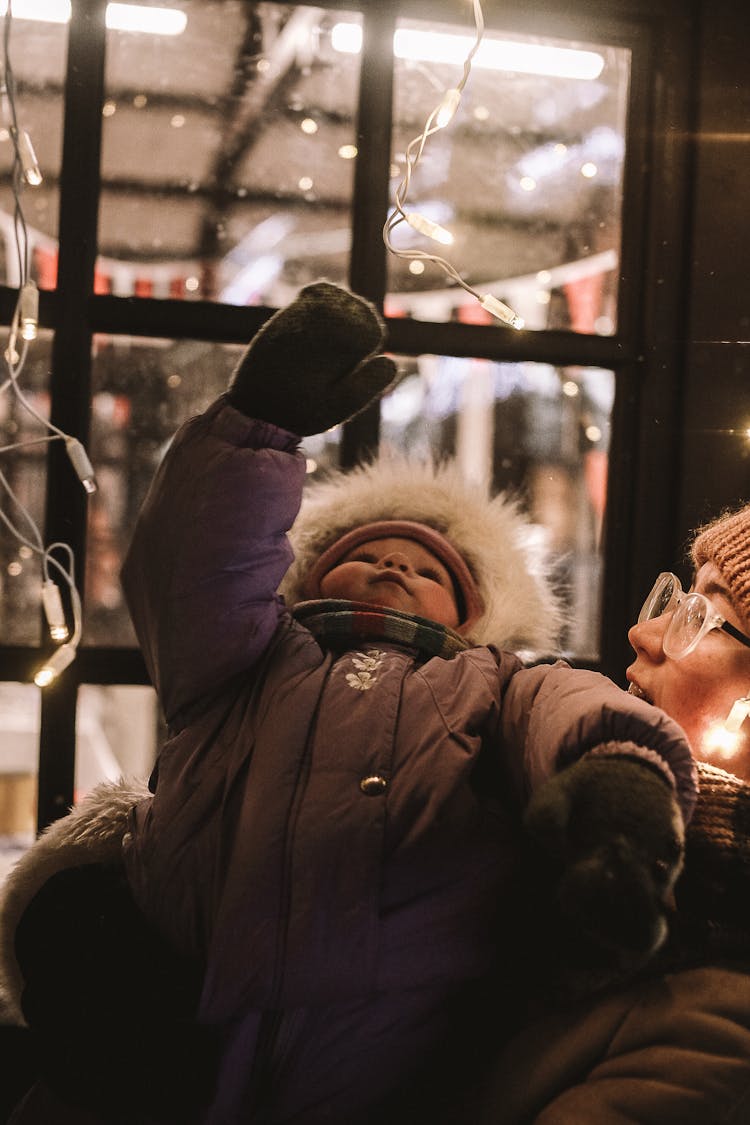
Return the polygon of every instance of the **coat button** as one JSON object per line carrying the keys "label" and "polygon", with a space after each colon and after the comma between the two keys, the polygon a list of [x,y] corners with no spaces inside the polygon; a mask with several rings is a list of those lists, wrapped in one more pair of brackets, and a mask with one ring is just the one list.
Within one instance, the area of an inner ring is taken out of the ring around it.
{"label": "coat button", "polygon": [[360,788],[363,793],[370,796],[381,795],[387,789],[388,783],[387,779],[380,775],[371,775],[363,778],[360,782]]}

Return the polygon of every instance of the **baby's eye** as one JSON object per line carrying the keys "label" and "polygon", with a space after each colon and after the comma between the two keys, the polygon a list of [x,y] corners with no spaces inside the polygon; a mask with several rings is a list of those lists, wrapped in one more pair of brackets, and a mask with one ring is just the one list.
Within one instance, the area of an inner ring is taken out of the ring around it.
{"label": "baby's eye", "polygon": [[418,569],[418,574],[421,576],[436,582],[441,583],[441,576],[439,572],[434,569],[429,567],[428,567]]}
{"label": "baby's eye", "polygon": [[376,563],[376,555],[366,552],[359,552],[351,557],[350,561],[360,561],[368,563]]}

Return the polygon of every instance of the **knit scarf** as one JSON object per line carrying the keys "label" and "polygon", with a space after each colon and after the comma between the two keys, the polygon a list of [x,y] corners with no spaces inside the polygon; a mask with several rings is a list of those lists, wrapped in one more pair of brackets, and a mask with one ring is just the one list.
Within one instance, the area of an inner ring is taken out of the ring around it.
{"label": "knit scarf", "polygon": [[663,956],[670,962],[680,964],[724,960],[750,960],[750,785],[725,771],[703,763],[697,763],[699,778],[699,797],[686,833],[685,866],[675,889],[677,909],[670,925],[671,937]]}
{"label": "knit scarf", "polygon": [[459,652],[470,647],[467,641],[451,629],[428,619],[366,603],[334,599],[299,602],[293,609],[294,618],[312,633],[323,647],[329,649],[342,649],[368,642],[394,643],[413,650],[422,661],[436,656],[449,660]]}

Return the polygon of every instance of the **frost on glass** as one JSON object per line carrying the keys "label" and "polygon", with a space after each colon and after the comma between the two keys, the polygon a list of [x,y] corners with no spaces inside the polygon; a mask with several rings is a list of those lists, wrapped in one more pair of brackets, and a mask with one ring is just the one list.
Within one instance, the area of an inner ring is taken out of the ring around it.
{"label": "frost on glass", "polygon": [[[626,48],[506,33],[493,27],[487,29],[453,121],[427,139],[422,156],[413,170],[406,208],[445,228],[454,241],[440,246],[402,222],[393,238],[399,250],[420,249],[445,256],[468,284],[509,304],[530,329],[559,328],[608,336],[615,331],[630,52]],[[404,176],[407,148],[447,90],[461,80],[464,59],[475,38],[468,12],[463,24],[447,25],[401,20],[396,31],[391,200]],[[425,320],[458,320],[490,324],[498,322],[435,264],[389,256],[389,313]]]}
{"label": "frost on glass", "polygon": [[179,8],[188,17],[183,33],[171,36],[108,32],[97,285],[99,292],[181,299],[200,298],[236,304],[284,305],[304,283],[323,275],[343,283],[348,275],[359,59],[331,48],[331,28],[343,15],[317,7],[225,0],[183,0]]}
{"label": "frost on glass", "polygon": [[555,561],[554,578],[563,593],[570,621],[562,638],[562,648],[579,658],[595,660],[598,654],[602,555],[601,535],[605,510],[611,415],[614,396],[614,373],[597,368],[559,367],[538,363],[504,363],[423,354],[416,358],[399,358],[399,384],[382,402],[381,448],[400,450],[421,458],[455,457],[466,479],[493,493],[504,491],[520,499]]}
{"label": "frost on glass", "polygon": [[[146,492],[171,439],[180,424],[206,408],[225,388],[244,347],[198,341],[96,336],[93,363],[93,394],[89,453],[96,472],[98,491],[89,498],[84,623],[84,643],[99,645],[132,645],[136,643],[119,580],[120,569]],[[311,481],[338,464],[339,431],[304,439],[302,447]]]}

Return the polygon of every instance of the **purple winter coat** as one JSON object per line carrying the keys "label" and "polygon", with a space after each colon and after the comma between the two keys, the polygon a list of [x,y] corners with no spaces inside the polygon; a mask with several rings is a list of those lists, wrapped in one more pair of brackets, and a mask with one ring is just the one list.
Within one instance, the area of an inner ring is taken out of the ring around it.
{"label": "purple winter coat", "polygon": [[[241,415],[223,397],[178,432],[147,498],[122,575],[131,614],[172,734],[159,757],[156,794],[136,808],[124,859],[137,903],[175,945],[207,966],[199,1019],[221,1030],[226,1047],[217,1098],[204,1120],[211,1125],[353,1123],[363,1119],[443,1037],[451,998],[493,968],[503,902],[517,856],[518,812],[533,789],[554,771],[597,745],[614,741],[652,749],[679,768],[690,753],[675,723],[596,674],[561,665],[524,669],[515,656],[479,646],[444,660],[378,641],[331,653],[291,615],[275,591],[292,557],[286,536],[299,508],[306,465],[293,435]],[[367,691],[357,681],[364,653],[371,675]]]}

